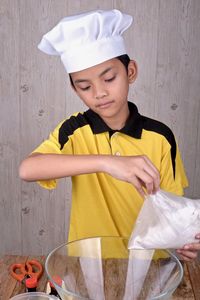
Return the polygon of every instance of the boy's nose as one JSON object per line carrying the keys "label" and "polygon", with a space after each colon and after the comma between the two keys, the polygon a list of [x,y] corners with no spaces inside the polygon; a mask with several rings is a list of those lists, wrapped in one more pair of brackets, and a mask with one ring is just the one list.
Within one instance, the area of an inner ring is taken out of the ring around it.
{"label": "boy's nose", "polygon": [[107,91],[105,89],[101,88],[96,88],[95,91],[95,98],[98,99],[96,100],[101,99],[108,95]]}
{"label": "boy's nose", "polygon": [[95,96],[96,99],[98,100],[103,98],[108,95],[106,93],[105,91],[104,93],[101,93],[100,95],[100,93]]}

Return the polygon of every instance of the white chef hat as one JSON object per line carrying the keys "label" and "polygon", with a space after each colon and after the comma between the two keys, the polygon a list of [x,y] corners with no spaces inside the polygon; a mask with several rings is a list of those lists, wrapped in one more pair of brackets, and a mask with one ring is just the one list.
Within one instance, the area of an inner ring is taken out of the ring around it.
{"label": "white chef hat", "polygon": [[122,34],[132,23],[132,16],[120,12],[119,10],[114,9],[112,10],[98,10],[73,16],[70,16],[63,19],[50,31],[44,35],[38,47],[42,51],[48,54],[60,56],[65,68],[68,73],[71,73],[89,68],[105,61],[126,53],[124,42]]}

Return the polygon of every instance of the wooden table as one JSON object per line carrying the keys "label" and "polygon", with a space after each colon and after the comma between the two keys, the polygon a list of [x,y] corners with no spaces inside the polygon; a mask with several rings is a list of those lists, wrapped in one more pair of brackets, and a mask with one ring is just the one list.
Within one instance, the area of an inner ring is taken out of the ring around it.
{"label": "wooden table", "polygon": [[[17,262],[20,263],[26,262],[27,259],[36,259],[40,261],[44,265],[45,260],[45,256],[35,256],[37,257],[29,256],[21,256],[5,255],[0,258],[0,300],[7,300],[11,297],[17,294],[22,293],[25,291],[24,285],[18,282],[10,276],[9,271],[9,266],[12,264]],[[190,263],[184,265],[184,277],[182,282],[177,289],[172,298],[174,300],[200,300],[200,264],[199,260],[194,262]],[[48,280],[45,271],[40,279],[37,291],[46,291],[47,280]]]}

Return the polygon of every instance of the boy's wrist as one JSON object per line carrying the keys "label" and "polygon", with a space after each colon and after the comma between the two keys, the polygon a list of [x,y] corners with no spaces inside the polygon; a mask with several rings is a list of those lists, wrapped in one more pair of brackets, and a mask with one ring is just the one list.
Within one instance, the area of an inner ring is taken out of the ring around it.
{"label": "boy's wrist", "polygon": [[109,167],[113,158],[113,156],[111,155],[100,155],[99,158],[100,158],[99,160],[99,164],[100,172],[109,173]]}

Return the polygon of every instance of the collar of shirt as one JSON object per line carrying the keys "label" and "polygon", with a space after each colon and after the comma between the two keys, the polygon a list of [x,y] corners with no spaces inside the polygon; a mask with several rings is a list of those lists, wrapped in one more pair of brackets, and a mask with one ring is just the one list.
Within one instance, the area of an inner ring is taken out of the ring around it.
{"label": "collar of shirt", "polygon": [[109,132],[110,136],[114,133],[116,132],[120,132],[130,136],[138,139],[141,138],[141,137],[143,126],[142,116],[140,115],[136,106],[136,105],[131,102],[128,102],[129,109],[130,113],[128,120],[126,122],[125,126],[119,130],[113,130],[102,120],[100,116],[90,109],[84,113],[89,123],[94,134],[97,134],[105,132]]}

